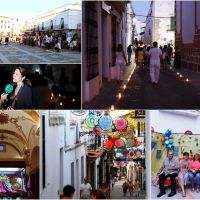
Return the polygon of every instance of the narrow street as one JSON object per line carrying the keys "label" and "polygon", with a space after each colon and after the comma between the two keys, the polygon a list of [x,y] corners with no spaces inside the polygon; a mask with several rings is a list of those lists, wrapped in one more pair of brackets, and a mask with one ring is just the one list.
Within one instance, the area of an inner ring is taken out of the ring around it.
{"label": "narrow street", "polygon": [[[83,105],[83,108],[88,108],[92,109],[101,108],[109,109],[113,104],[116,109],[177,109],[196,109],[200,107],[199,103],[200,101],[200,74],[196,73],[184,68],[180,69],[174,69],[172,65],[167,64],[167,70],[163,70],[161,65],[160,72],[160,76],[158,84],[152,87],[149,71],[145,69],[141,70],[135,65],[134,60],[134,53],[132,56],[132,63],[129,69],[124,66],[124,81],[118,85],[116,79],[109,82],[101,89],[99,95],[95,97],[92,101]],[[124,84],[126,84],[126,90],[123,89]],[[121,97],[119,100],[118,94],[121,93]],[[131,75],[129,82],[128,82],[127,78]],[[182,76],[177,75],[178,71]],[[185,81],[187,77],[189,81]],[[171,63],[173,64],[173,59]],[[134,71],[132,74],[132,69]]]}
{"label": "narrow street", "polygon": [[119,181],[117,182],[116,182],[114,186],[114,190],[111,189],[111,193],[110,195],[111,199],[144,199],[146,198],[146,194],[142,191],[139,192],[139,196],[135,196],[135,189],[133,192],[133,196],[130,196],[130,194],[128,190],[126,196],[123,195],[123,191],[122,186],[124,182],[125,181]]}

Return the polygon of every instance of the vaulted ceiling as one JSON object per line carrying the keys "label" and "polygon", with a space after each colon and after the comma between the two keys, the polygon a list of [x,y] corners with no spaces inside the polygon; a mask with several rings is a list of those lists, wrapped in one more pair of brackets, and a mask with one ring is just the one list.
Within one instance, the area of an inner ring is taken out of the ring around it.
{"label": "vaulted ceiling", "polygon": [[[36,110],[32,110],[30,111],[26,110],[24,111],[0,111],[0,144],[5,144],[13,147],[19,154],[21,158],[26,158],[26,151],[29,151],[30,147],[30,142],[33,147],[33,142],[37,141],[39,140],[34,140],[32,136],[34,136],[38,138],[40,133],[40,112]],[[39,146],[39,144],[35,144],[35,146]],[[0,158],[1,156],[1,152],[0,152]]]}

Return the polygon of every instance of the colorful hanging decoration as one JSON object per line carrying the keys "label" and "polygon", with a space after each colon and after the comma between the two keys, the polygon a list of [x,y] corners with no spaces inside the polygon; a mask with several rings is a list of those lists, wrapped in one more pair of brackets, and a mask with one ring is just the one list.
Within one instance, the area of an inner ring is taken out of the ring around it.
{"label": "colorful hanging decoration", "polygon": [[130,150],[129,153],[129,157],[132,158],[133,158],[135,154],[133,150]]}
{"label": "colorful hanging decoration", "polygon": [[115,142],[115,146],[119,148],[124,146],[124,141],[121,139],[117,139]]}
{"label": "colorful hanging decoration", "polygon": [[113,144],[114,145],[112,141],[108,140],[107,139],[104,143],[104,146],[108,149],[112,148]]}
{"label": "colorful hanging decoration", "polygon": [[99,124],[102,129],[102,130],[106,131],[110,129],[112,125],[112,118],[111,117],[107,115],[104,115],[100,118],[99,123]]}
{"label": "colorful hanging decoration", "polygon": [[165,137],[161,137],[161,142],[165,142]]}
{"label": "colorful hanging decoration", "polygon": [[94,114],[97,115],[101,115],[103,112],[103,110],[94,110]]}
{"label": "colorful hanging decoration", "polygon": [[130,130],[125,133],[127,134],[124,134],[125,138],[129,138],[130,139],[134,137],[133,132],[134,131]]}
{"label": "colorful hanging decoration", "polygon": [[135,143],[134,139],[128,139],[126,143],[126,144],[129,148],[133,147]]}
{"label": "colorful hanging decoration", "polygon": [[168,137],[170,136],[172,131],[168,129],[165,133],[165,136]]}
{"label": "colorful hanging decoration", "polygon": [[143,152],[139,149],[138,148],[135,152],[135,155],[138,157],[140,157],[142,153]]}
{"label": "colorful hanging decoration", "polygon": [[130,155],[129,154],[128,150],[122,150],[122,155],[126,157],[126,156]]}
{"label": "colorful hanging decoration", "polygon": [[122,130],[126,128],[127,124],[127,121],[122,117],[118,117],[115,121],[115,125],[118,130]]}
{"label": "colorful hanging decoration", "polygon": [[154,129],[151,125],[151,133],[154,133]]}
{"label": "colorful hanging decoration", "polygon": [[185,135],[193,135],[193,133],[189,130],[188,129],[185,133]]}
{"label": "colorful hanging decoration", "polygon": [[173,135],[171,135],[170,134],[169,139],[173,139]]}
{"label": "colorful hanging decoration", "polygon": [[98,123],[98,119],[96,115],[92,114],[91,114],[87,116],[86,121],[86,125],[91,128],[95,127]]}

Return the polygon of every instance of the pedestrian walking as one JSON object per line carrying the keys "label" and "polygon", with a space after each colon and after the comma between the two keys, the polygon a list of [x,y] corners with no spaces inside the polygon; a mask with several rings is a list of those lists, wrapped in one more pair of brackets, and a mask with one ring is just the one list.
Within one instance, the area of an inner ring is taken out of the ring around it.
{"label": "pedestrian walking", "polygon": [[114,188],[115,180],[112,178],[111,181],[112,187],[112,191]]}
{"label": "pedestrian walking", "polygon": [[132,181],[130,181],[128,187],[130,195],[131,196],[133,196],[133,192],[134,184],[133,186]]}
{"label": "pedestrian walking", "polygon": [[119,44],[117,49],[115,53],[116,62],[117,74],[117,82],[120,83],[118,82],[123,81],[123,73],[124,61],[125,61],[127,65],[128,67],[128,65],[125,54],[123,50],[123,48],[122,44]]}
{"label": "pedestrian walking", "polygon": [[132,51],[131,44],[130,44],[127,49],[128,57],[128,64],[129,66],[131,62],[129,61],[131,61],[131,57]]}
{"label": "pedestrian walking", "polygon": [[126,196],[127,191],[128,187],[127,183],[125,181],[122,186],[123,190],[124,197],[125,196]]}
{"label": "pedestrian walking", "polygon": [[90,184],[89,185],[87,177],[84,178],[84,182],[85,183],[81,184],[80,193],[80,199],[90,199],[91,197],[92,192],[92,188]]}
{"label": "pedestrian walking", "polygon": [[149,55],[150,45],[149,47],[148,45],[147,50],[145,53],[145,59],[146,69],[149,70],[150,68],[150,60]]}
{"label": "pedestrian walking", "polygon": [[136,178],[134,184],[135,192],[135,196],[139,196],[140,187],[140,183]]}
{"label": "pedestrian walking", "polygon": [[174,64],[174,67],[177,68],[181,68],[181,56],[180,51],[177,45],[175,48]]}
{"label": "pedestrian walking", "polygon": [[75,191],[75,188],[74,187],[70,185],[66,185],[63,189],[63,195],[64,197],[60,199],[72,199]]}
{"label": "pedestrian walking", "polygon": [[167,48],[168,60],[169,58],[168,64],[171,64],[171,58],[172,52],[172,48],[169,43]]}
{"label": "pedestrian walking", "polygon": [[163,70],[167,70],[166,63],[166,52],[164,48],[161,49],[162,54],[161,63],[163,67]]}
{"label": "pedestrian walking", "polygon": [[157,42],[153,42],[153,47],[154,48],[150,49],[149,53],[150,63],[150,71],[151,81],[153,86],[158,83],[159,78],[160,64],[160,58],[162,58],[162,53],[160,49],[156,47],[159,45],[158,44]]}
{"label": "pedestrian walking", "polygon": [[52,49],[53,45],[53,37],[51,33],[50,35],[50,49]]}
{"label": "pedestrian walking", "polygon": [[141,48],[139,48],[138,53],[138,62],[140,67],[140,71],[143,67],[144,60],[144,56],[143,49]]}
{"label": "pedestrian walking", "polygon": [[58,34],[57,38],[60,45],[60,50],[61,48],[61,33],[59,31]]}
{"label": "pedestrian walking", "polygon": [[103,191],[106,198],[106,199],[110,199],[110,196],[109,191],[106,187],[106,185],[107,184],[103,183],[101,185],[101,190]]}

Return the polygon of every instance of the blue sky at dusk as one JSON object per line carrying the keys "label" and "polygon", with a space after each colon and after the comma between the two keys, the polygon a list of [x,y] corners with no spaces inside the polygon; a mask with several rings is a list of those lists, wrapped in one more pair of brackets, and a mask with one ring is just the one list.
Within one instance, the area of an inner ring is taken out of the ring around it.
{"label": "blue sky at dusk", "polygon": [[[147,14],[148,14],[151,2],[152,1],[132,1],[133,8],[136,15],[141,15],[147,16]],[[146,18],[147,17],[137,16],[136,17],[136,19],[142,21],[140,22],[145,22]]]}

